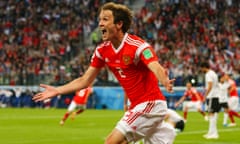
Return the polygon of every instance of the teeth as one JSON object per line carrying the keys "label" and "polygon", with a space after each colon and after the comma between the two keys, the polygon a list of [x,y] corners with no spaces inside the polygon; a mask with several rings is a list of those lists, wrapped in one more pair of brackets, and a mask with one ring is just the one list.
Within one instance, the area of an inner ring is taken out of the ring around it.
{"label": "teeth", "polygon": [[107,30],[102,30],[103,35],[106,31]]}

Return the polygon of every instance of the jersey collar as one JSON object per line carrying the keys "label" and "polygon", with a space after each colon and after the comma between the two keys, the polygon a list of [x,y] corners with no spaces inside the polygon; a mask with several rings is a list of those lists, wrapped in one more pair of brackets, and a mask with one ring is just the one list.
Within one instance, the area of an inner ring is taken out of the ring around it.
{"label": "jersey collar", "polygon": [[128,35],[128,33],[125,33],[125,34],[121,42],[121,43],[118,48],[115,49],[113,45],[112,46],[114,52],[117,53],[122,49],[125,41]]}

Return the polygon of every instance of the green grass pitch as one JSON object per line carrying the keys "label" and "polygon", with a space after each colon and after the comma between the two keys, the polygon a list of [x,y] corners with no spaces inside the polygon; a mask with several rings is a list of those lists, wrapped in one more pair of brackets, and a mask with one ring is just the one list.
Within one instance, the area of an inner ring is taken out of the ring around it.
{"label": "green grass pitch", "polygon": [[[3,144],[103,144],[105,138],[111,131],[115,126],[116,122],[123,116],[123,111],[113,110],[87,110],[83,113],[79,115],[73,120],[69,118],[66,122],[64,126],[60,126],[59,122],[67,109],[32,109],[24,108],[20,109],[12,108],[2,108],[0,111],[0,143]],[[240,144],[240,119],[236,118],[237,126],[235,127],[222,127],[222,121],[223,113],[219,114],[218,124],[218,128],[220,137],[218,140],[207,140],[202,137],[207,131],[208,127],[208,122],[204,121],[203,117],[199,113],[195,112],[189,112],[188,119],[184,132],[178,134],[174,143],[175,144]],[[183,112],[178,112],[181,114]]]}

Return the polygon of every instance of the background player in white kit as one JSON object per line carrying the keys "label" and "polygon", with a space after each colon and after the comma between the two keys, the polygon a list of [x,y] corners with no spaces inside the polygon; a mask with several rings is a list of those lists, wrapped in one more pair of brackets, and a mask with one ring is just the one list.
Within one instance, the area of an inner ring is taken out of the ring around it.
{"label": "background player in white kit", "polygon": [[223,108],[224,110],[223,125],[224,126],[228,126],[227,122],[229,114],[228,98],[228,90],[230,86],[230,85],[226,79],[224,75],[220,75],[219,82],[218,87],[219,85],[218,96],[219,94],[219,99],[220,109]]}
{"label": "background player in white kit", "polygon": [[210,70],[210,66],[208,62],[204,62],[200,64],[201,69],[205,74],[205,85],[206,89],[205,96],[207,102],[209,117],[209,124],[208,133],[204,135],[204,138],[209,139],[218,139],[219,137],[218,131],[217,128],[217,120],[219,109],[219,100],[217,90],[218,92],[218,76],[211,68]]}

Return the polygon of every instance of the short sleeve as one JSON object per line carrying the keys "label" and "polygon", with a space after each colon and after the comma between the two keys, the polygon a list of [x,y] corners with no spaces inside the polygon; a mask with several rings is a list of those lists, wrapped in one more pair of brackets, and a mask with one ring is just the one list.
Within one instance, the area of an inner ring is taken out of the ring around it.
{"label": "short sleeve", "polygon": [[158,58],[152,47],[148,47],[144,49],[143,49],[141,53],[140,52],[140,57],[141,61],[143,61],[147,66],[150,62],[154,61],[158,61]]}
{"label": "short sleeve", "polygon": [[105,62],[104,61],[96,49],[91,59],[91,64],[90,64],[92,67],[101,68],[105,66]]}

